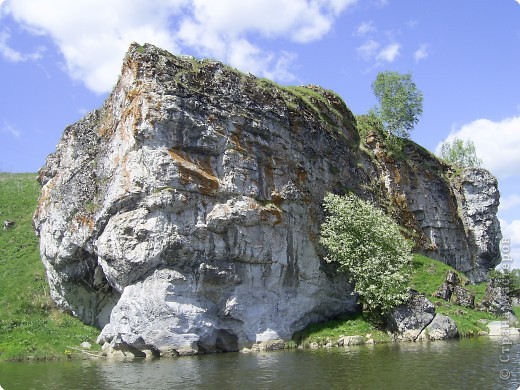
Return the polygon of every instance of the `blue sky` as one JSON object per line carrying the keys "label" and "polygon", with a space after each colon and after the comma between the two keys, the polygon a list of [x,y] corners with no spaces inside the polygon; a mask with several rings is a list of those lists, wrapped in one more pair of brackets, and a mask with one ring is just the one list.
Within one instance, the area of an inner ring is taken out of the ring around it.
{"label": "blue sky", "polygon": [[75,122],[87,112],[100,107],[117,78],[125,51],[132,41],[153,43],[174,53],[219,59],[240,69],[287,84],[316,84],[338,92],[355,114],[365,113],[376,103],[370,87],[378,72],[388,70],[412,73],[418,88],[424,92],[424,113],[412,136],[415,141],[434,152],[442,140],[456,136],[473,140],[485,166],[498,177],[502,198],[500,217],[504,236],[512,241],[514,258],[520,260],[520,57],[520,0],[238,0],[0,0],[0,75],[2,83],[0,111],[0,171],[35,172],[42,166],[47,155],[53,152],[65,127]]}

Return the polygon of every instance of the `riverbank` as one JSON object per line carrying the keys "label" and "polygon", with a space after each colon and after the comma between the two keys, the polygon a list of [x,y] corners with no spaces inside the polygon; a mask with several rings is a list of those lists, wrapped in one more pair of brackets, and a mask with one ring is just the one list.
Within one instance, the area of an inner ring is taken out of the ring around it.
{"label": "riverbank", "polygon": [[[452,302],[432,296],[443,283],[448,272],[455,272],[463,284],[468,280],[461,274],[448,265],[421,255],[415,254],[413,262],[414,269],[411,284],[411,288],[423,294],[434,304],[436,313],[451,317],[456,322],[459,338],[466,338],[491,334],[488,324],[502,322],[502,318],[486,312],[457,305]],[[319,347],[366,344],[394,342],[394,338],[389,333],[373,324],[370,320],[360,314],[354,317],[331,321],[319,324],[311,324],[303,330],[295,335],[295,344],[298,346],[315,348]],[[484,296],[487,283],[477,285],[465,285],[465,288],[475,295],[475,302],[480,302]],[[493,331],[497,330],[495,325]]]}
{"label": "riverbank", "polygon": [[[39,190],[35,174],[12,174],[0,173],[0,220],[14,222],[6,229],[0,228],[0,360],[39,360],[83,358],[99,352],[100,348],[95,342],[100,330],[83,324],[72,316],[56,309],[50,297],[43,265],[40,259],[37,239],[32,228],[32,214],[36,206]],[[464,308],[431,296],[443,282],[447,272],[453,269],[444,264],[420,255],[414,255],[414,274],[411,287],[427,296],[434,303],[437,312],[449,316],[455,320],[461,337],[475,336],[487,331],[486,322],[500,320],[493,315],[475,310]],[[293,341],[285,343],[285,347],[309,347],[391,342],[393,338],[383,330],[377,328],[362,315],[311,325],[296,334]],[[476,296],[476,301],[481,300],[486,285],[467,285]],[[85,342],[90,343],[92,348],[83,351],[80,345]]]}

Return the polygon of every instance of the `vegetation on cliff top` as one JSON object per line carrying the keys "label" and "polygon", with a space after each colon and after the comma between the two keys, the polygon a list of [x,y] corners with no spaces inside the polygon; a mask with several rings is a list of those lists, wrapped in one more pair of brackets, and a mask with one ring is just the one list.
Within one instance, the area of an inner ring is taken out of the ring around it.
{"label": "vegetation on cliff top", "polygon": [[35,209],[40,188],[37,182],[35,174],[12,174],[0,173],[0,221],[8,220],[15,222],[12,227],[5,229],[0,228],[0,360],[66,358],[76,353],[71,347],[78,348],[80,343],[87,341],[94,345],[99,330],[85,325],[74,317],[57,309],[51,299],[43,265],[40,259],[38,240],[32,228],[32,214]]}

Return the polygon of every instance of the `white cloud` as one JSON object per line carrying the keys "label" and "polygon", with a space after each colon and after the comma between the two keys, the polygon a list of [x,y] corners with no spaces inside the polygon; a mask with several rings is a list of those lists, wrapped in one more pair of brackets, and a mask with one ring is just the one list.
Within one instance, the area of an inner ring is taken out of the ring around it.
{"label": "white cloud", "polygon": [[514,220],[510,223],[505,220],[501,219],[500,222],[503,238],[509,240],[512,246],[520,246],[520,220]]}
{"label": "white cloud", "polygon": [[44,50],[43,46],[39,48],[34,51],[35,52],[25,54],[18,51],[11,47],[8,42],[10,38],[10,34],[8,30],[0,31],[0,55],[6,60],[12,62],[23,62],[31,60],[37,60],[41,58]]}
{"label": "white cloud", "polygon": [[418,62],[423,59],[427,58],[429,56],[429,52],[428,49],[429,45],[427,44],[421,44],[419,48],[419,49],[414,52],[414,58],[416,62]]}
{"label": "white cloud", "polygon": [[[483,160],[483,165],[499,178],[504,178],[518,176],[520,172],[518,168],[520,165],[520,127],[520,116],[505,119],[497,122],[486,119],[479,119],[465,125],[451,132],[446,140],[451,142],[455,138],[459,138],[465,140],[471,140],[474,142],[477,156]],[[437,153],[439,152],[441,143],[437,147]]]}
{"label": "white cloud", "polygon": [[356,49],[359,54],[363,59],[368,61],[375,57],[380,46],[380,45],[377,41],[373,40],[368,40],[361,46]]}
{"label": "white cloud", "polygon": [[520,268],[520,220],[514,220],[510,223],[505,220],[501,219],[500,220],[501,229],[503,237],[501,248],[502,254],[502,265],[506,264],[515,268]]}
{"label": "white cloud", "polygon": [[520,205],[520,196],[516,194],[512,194],[506,197],[501,197],[500,202],[500,211],[503,212],[510,209],[514,208],[519,205]]}
{"label": "white cloud", "polygon": [[388,45],[383,48],[379,52],[376,57],[377,60],[381,61],[392,62],[399,56],[400,52],[401,45],[398,43],[393,43]]}
{"label": "white cloud", "polygon": [[376,31],[376,28],[372,20],[368,22],[364,22],[359,25],[356,29],[353,34],[355,36],[359,36],[361,37]]}
{"label": "white cloud", "polygon": [[32,0],[6,0],[6,11],[16,20],[34,33],[49,35],[58,46],[65,59],[67,71],[74,79],[82,81],[90,89],[97,92],[105,92],[111,89],[117,78],[124,54],[131,42],[151,43],[175,53],[181,53],[183,48],[193,50],[200,55],[220,59],[244,70],[280,78],[291,78],[290,63],[294,56],[283,53],[268,53],[253,43],[252,37],[259,35],[265,38],[285,38],[301,44],[319,39],[330,31],[337,17],[358,0],[255,0],[156,0],[152,1],[146,0],[51,0],[36,2]]}
{"label": "white cloud", "polygon": [[60,0],[52,0],[36,2],[31,0],[7,0],[8,11],[19,22],[33,31],[50,36],[58,46],[64,56],[67,70],[73,79],[80,80],[89,88],[96,92],[106,92],[112,87],[118,76],[123,56],[131,41],[148,42],[176,51],[177,47],[168,30],[169,17],[178,13],[185,2],[184,0],[155,1],[153,5],[145,0],[113,0],[109,1],[99,0],[80,0],[76,1]]}
{"label": "white cloud", "polygon": [[519,3],[520,5],[520,0],[516,0],[518,4]]}

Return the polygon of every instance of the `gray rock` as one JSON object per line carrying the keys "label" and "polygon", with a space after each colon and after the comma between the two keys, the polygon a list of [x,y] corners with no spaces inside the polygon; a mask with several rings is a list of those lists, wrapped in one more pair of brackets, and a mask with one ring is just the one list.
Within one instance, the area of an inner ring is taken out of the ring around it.
{"label": "gray rock", "polygon": [[387,316],[387,325],[389,329],[394,335],[395,338],[399,340],[404,340],[415,341],[421,333],[432,321],[435,315],[435,309],[433,304],[423,295],[415,291],[411,291],[409,300],[404,304],[397,307]]}
{"label": "gray rock", "polygon": [[474,301],[476,296],[470,291],[460,286],[454,286],[451,298],[452,303],[461,306],[469,308],[474,308],[475,306]]}
{"label": "gray rock", "polygon": [[437,290],[437,291],[433,293],[433,296],[448,301],[451,297],[453,289],[453,286],[446,282],[444,282]]}
{"label": "gray rock", "polygon": [[456,272],[452,271],[448,271],[446,275],[446,283],[452,286],[456,286],[459,285],[460,281],[460,279]]}
{"label": "gray rock", "polygon": [[251,351],[256,352],[269,351],[273,351],[282,350],[286,348],[286,344],[284,340],[278,339],[274,340],[272,340],[260,342],[256,343],[252,346]]}
{"label": "gray rock", "polygon": [[512,301],[509,295],[509,289],[506,287],[493,287],[489,285],[486,288],[485,294],[482,300],[479,304],[478,307],[480,310],[487,311],[496,315],[512,315]]}
{"label": "gray rock", "polygon": [[13,221],[8,220],[4,220],[3,227],[4,230],[6,230],[13,227],[15,224],[15,222]]}
{"label": "gray rock", "polygon": [[416,340],[429,340],[429,341],[450,339],[458,336],[458,330],[455,321],[449,317],[442,314],[436,314],[431,322],[421,333]]}
{"label": "gray rock", "polygon": [[365,344],[365,338],[362,336],[344,336],[339,339],[337,343],[338,346],[352,346]]}
{"label": "gray rock", "polygon": [[[119,82],[103,106],[66,129],[57,148],[38,173],[42,189],[33,222],[40,237],[40,250],[53,298],[59,307],[69,310],[85,322],[103,329],[98,339],[108,354],[168,356],[238,349],[276,340],[287,340],[305,325],[357,310],[356,299],[347,278],[323,260],[325,254],[319,244],[319,228],[325,217],[321,204],[326,193],[351,191],[393,211],[395,218],[412,233],[418,248],[477,279],[496,261],[498,222],[494,218],[499,195],[492,177],[483,171],[465,174],[457,186],[445,179],[448,167],[412,142],[406,147],[407,161],[393,162],[375,140],[362,150],[353,115],[337,95],[312,85],[297,92],[233,70],[217,62],[178,57],[149,45],[132,45],[125,58]],[[302,91],[308,91],[308,98],[300,98]],[[472,263],[473,258],[489,259]]]}

